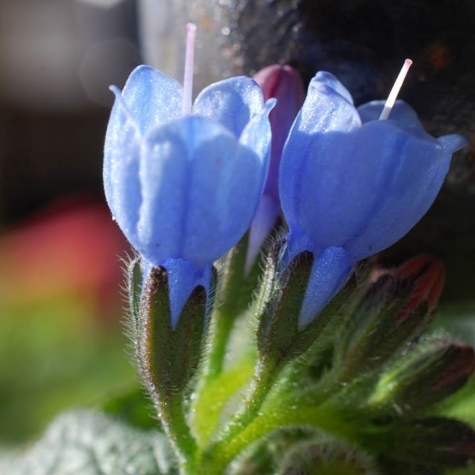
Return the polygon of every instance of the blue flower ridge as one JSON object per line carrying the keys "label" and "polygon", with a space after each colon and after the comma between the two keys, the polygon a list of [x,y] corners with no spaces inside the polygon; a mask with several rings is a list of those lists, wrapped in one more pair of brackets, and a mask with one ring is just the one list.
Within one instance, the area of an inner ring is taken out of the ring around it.
{"label": "blue flower ridge", "polygon": [[314,254],[315,261],[306,295],[301,310],[299,323],[303,328],[315,317],[346,281],[355,263],[390,246],[406,234],[428,210],[438,193],[448,171],[452,154],[468,143],[460,135],[449,135],[435,139],[426,133],[412,108],[398,100],[388,120],[377,121],[384,104],[381,100],[355,108],[350,94],[334,76],[326,72],[319,72],[311,81],[306,100],[294,123],[283,151],[280,172],[280,195],[283,211],[289,226],[288,245],[285,257],[286,263],[301,251],[308,250]]}
{"label": "blue flower ridge", "polygon": [[182,86],[174,80],[149,66],[139,66],[131,74],[122,92],[112,87],[116,97],[106,134],[104,160],[104,183],[106,198],[114,217],[129,241],[142,257],[144,268],[161,265],[169,272],[170,293],[173,326],[177,323],[180,313],[195,285],[204,285],[209,295],[210,269],[212,264],[238,242],[250,225],[263,191],[268,170],[271,135],[268,115],[273,106],[272,100],[264,104],[260,88],[251,78],[237,77],[215,83],[203,90],[196,100],[191,115],[182,116]]}

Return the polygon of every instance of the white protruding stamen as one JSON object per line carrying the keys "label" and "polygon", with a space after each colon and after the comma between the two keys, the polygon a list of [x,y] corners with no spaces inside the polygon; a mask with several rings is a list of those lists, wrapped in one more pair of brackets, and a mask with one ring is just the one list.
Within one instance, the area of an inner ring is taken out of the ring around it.
{"label": "white protruding stamen", "polygon": [[194,48],[196,25],[192,23],[188,23],[186,26],[187,32],[186,42],[185,65],[183,89],[183,94],[182,111],[183,115],[188,115],[191,113],[192,103],[192,98],[194,63]]}
{"label": "white protruding stamen", "polygon": [[404,81],[409,69],[412,64],[412,60],[406,59],[396,80],[386,101],[384,107],[380,116],[379,120],[386,120],[389,116]]}

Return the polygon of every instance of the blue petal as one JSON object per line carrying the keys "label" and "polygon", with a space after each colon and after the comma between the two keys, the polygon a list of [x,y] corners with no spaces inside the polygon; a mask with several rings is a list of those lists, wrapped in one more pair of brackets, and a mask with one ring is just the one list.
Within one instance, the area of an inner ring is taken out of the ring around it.
{"label": "blue petal", "polygon": [[149,66],[141,65],[136,68],[130,75],[122,92],[125,103],[129,109],[133,118],[142,134],[161,125],[180,117],[182,112],[182,86],[175,80]]}
{"label": "blue petal", "polygon": [[261,196],[262,197],[252,223],[250,229],[248,246],[246,256],[245,271],[247,275],[250,272],[261,250],[264,243],[268,237],[275,224],[280,212],[278,201],[272,196],[268,195]]}
{"label": "blue petal", "polygon": [[296,225],[306,233],[314,244],[314,251],[331,246],[343,246],[357,234],[358,230],[365,224],[379,203],[392,174],[391,158],[395,155],[390,147],[378,147],[378,142],[371,136],[369,141],[358,140],[361,129],[351,134],[344,134],[337,132],[325,134],[325,149],[317,146],[308,152],[306,159],[302,162],[298,179],[295,188],[297,192],[293,199],[292,216],[288,211],[287,201],[282,201],[291,228]]}
{"label": "blue petal", "polygon": [[[397,100],[394,105],[390,113],[388,120],[397,122],[401,126],[414,134],[425,138],[428,135],[425,131],[423,126],[413,108],[405,102],[401,100]],[[379,101],[373,101],[360,105],[357,109],[363,123],[375,120],[378,120],[384,107],[385,101],[377,100]]]}
{"label": "blue petal", "polygon": [[197,265],[213,262],[235,245],[250,226],[261,196],[265,178],[266,164],[262,157],[252,149],[230,138],[220,126],[204,119],[196,117],[194,122],[190,124],[190,136],[195,128],[207,127],[211,131],[215,131],[215,136],[209,140],[201,140],[196,142],[191,158],[192,162],[191,178],[185,234],[183,257]]}
{"label": "blue petal", "polygon": [[318,71],[313,80],[319,83],[319,84],[328,86],[344,98],[351,104],[353,105],[353,98],[348,90],[333,74],[326,71]]}
{"label": "blue petal", "polygon": [[323,146],[316,137],[314,149],[310,149],[299,164],[299,169],[292,175],[285,168],[281,168],[281,191],[294,190],[292,195],[281,193],[281,203],[290,228],[301,228],[314,244],[314,250],[332,246],[343,246],[367,220],[369,215],[380,199],[391,173],[386,167],[388,161],[382,152],[386,152],[386,156],[392,156],[392,152],[386,149],[372,153],[365,153],[370,144],[356,142],[356,134],[347,134],[333,132],[325,134]]}
{"label": "blue petal", "polygon": [[271,127],[269,120],[269,115],[276,103],[276,99],[269,99],[259,114],[255,115],[245,127],[239,139],[239,143],[243,146],[252,149],[258,156],[262,165],[261,180],[262,178],[262,189],[263,191],[266,182],[270,164],[270,158],[272,134]]}
{"label": "blue petal", "polygon": [[333,246],[345,247],[356,260],[369,256],[387,247],[399,239],[410,230],[429,208],[438,192],[448,169],[450,157],[438,141],[426,135],[424,140],[412,135],[392,121],[374,121],[368,123],[352,134],[328,133],[324,154],[317,148],[309,152],[303,161],[295,187],[298,191],[290,205],[284,207],[291,229],[295,228],[294,235],[301,229],[311,242],[314,251]]}
{"label": "blue petal", "polygon": [[138,220],[138,214],[141,201],[140,185],[138,176],[140,149],[140,134],[129,112],[122,99],[118,90],[114,89],[116,97],[108,125],[105,140],[103,176],[105,193],[107,201],[115,219],[129,240],[136,240],[136,227]]}
{"label": "blue petal", "polygon": [[[361,123],[358,113],[351,103],[345,97],[335,90],[334,80],[328,72],[323,76],[324,82],[318,79],[323,75],[317,75],[310,84],[308,93],[304,104],[293,125],[283,151],[279,174],[279,192],[283,209],[290,226],[294,224],[292,220],[298,213],[296,206],[303,199],[304,193],[300,188],[304,173],[309,173],[309,170],[304,171],[305,166],[311,166],[307,161],[317,159],[322,155],[324,160],[341,160],[347,149],[351,144],[342,144],[344,153],[337,142],[347,134],[359,128]],[[312,173],[311,177],[319,173],[317,167]],[[336,137],[337,131],[341,133]]]}
{"label": "blue petal", "polygon": [[198,115],[212,119],[220,123],[233,132],[236,138],[240,137],[245,127],[255,115],[262,113],[263,105],[264,104],[262,91],[255,81],[247,77],[242,76],[228,79],[212,84],[203,90],[198,96],[193,107],[193,114]]}
{"label": "blue petal", "polygon": [[442,145],[447,153],[452,154],[463,148],[469,144],[468,140],[462,136],[457,134],[451,134],[449,135],[442,136],[437,139]]}
{"label": "blue petal", "polygon": [[[203,286],[206,292],[207,304],[210,305],[210,300],[212,272],[211,264],[202,269],[198,269],[188,262],[178,259],[167,259],[160,265],[167,270],[167,275],[172,329],[175,330],[184,307],[194,289],[198,286]],[[157,265],[142,257],[141,261],[142,275],[149,275],[152,269]]]}
{"label": "blue petal", "polygon": [[182,121],[176,121],[151,131],[145,137],[142,144],[139,173],[143,200],[140,210],[140,219],[138,223],[138,237],[136,241],[131,241],[132,245],[154,265],[161,265],[168,258],[180,258],[182,254],[183,224],[186,215],[187,197],[187,192],[189,185],[189,153],[187,145],[182,136]]}
{"label": "blue petal", "polygon": [[352,103],[351,97],[348,92],[344,87],[331,73],[319,72],[310,82],[307,95],[305,101],[290,133],[291,138],[297,131],[310,135],[317,133],[336,131],[349,132],[361,126],[361,121],[357,112]]}
{"label": "blue petal", "polygon": [[348,278],[353,268],[354,262],[344,249],[336,247],[331,247],[324,250],[320,255],[314,254],[314,261],[299,316],[299,328],[302,329],[314,320],[322,310],[341,288]]}
{"label": "blue petal", "polygon": [[[408,232],[421,218],[431,206],[441,187],[450,165],[451,154],[435,139],[423,140],[400,129],[394,124],[379,122],[371,122],[364,126],[360,135],[360,146],[365,143],[379,143],[379,147],[392,151],[384,161],[389,173],[388,180],[383,189],[362,188],[361,192],[374,193],[378,201],[378,206],[372,209],[365,226],[359,229],[346,249],[357,259],[365,258],[393,244]],[[367,147],[366,152],[371,153],[371,147]],[[376,154],[378,146],[373,147]]]}
{"label": "blue petal", "polygon": [[262,187],[263,162],[261,158],[251,149],[239,144],[233,135],[221,125],[201,117],[189,116],[157,129],[147,136],[142,150],[140,175],[143,199],[140,214],[138,243],[131,243],[155,265],[160,264],[168,258],[181,258],[190,262],[198,269],[213,262],[237,243],[249,226],[258,204]]}
{"label": "blue petal", "polygon": [[196,269],[191,263],[181,260],[168,259],[163,265],[167,270],[171,316],[171,321],[172,329],[176,329],[180,316],[186,303],[192,292],[196,287],[201,285],[205,288],[208,305],[210,296],[210,286],[212,274],[211,265],[207,265],[202,269]]}

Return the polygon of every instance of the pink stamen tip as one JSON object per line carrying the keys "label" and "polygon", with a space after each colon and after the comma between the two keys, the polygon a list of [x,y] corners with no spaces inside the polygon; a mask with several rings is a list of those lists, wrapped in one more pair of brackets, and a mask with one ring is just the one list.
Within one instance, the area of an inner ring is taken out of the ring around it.
{"label": "pink stamen tip", "polygon": [[384,107],[379,119],[380,120],[384,120],[388,119],[390,113],[393,107],[403,83],[407,74],[409,69],[413,63],[411,59],[406,59],[393,86],[389,95],[384,105]]}
{"label": "pink stamen tip", "polygon": [[193,76],[194,70],[194,49],[196,29],[197,29],[196,25],[192,23],[188,23],[186,26],[187,31],[186,42],[185,65],[183,89],[183,94],[182,111],[183,115],[188,115],[191,113],[192,105]]}

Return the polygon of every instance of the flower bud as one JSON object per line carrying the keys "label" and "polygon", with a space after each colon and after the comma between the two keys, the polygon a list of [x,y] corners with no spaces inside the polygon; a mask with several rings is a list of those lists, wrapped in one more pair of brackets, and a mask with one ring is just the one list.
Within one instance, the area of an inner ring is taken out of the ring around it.
{"label": "flower bud", "polygon": [[431,340],[405,355],[393,364],[381,377],[368,403],[373,407],[379,407],[392,413],[396,411],[413,412],[424,410],[448,397],[462,387],[475,370],[475,350],[467,345],[443,340]]}
{"label": "flower bud", "polygon": [[288,65],[281,66],[276,64],[263,68],[253,78],[261,87],[265,101],[272,98],[277,99],[276,105],[269,115],[269,119],[272,133],[270,165],[264,192],[251,227],[246,267],[250,270],[265,240],[270,233],[281,211],[278,188],[279,178],[279,170],[282,152],[284,145],[293,122],[304,102],[305,92],[302,80],[297,70]]}
{"label": "flower bud", "polygon": [[420,305],[426,304],[429,313],[434,311],[440,296],[442,292],[445,281],[445,269],[439,260],[432,256],[428,255],[422,255],[414,258],[401,265],[395,272],[398,279],[402,281],[406,280],[409,283],[413,283],[410,295],[397,318],[399,323],[410,317],[411,313]]}
{"label": "flower bud", "polygon": [[253,78],[261,87],[265,101],[271,98],[276,98],[277,102],[269,117],[272,132],[271,153],[271,159],[269,173],[266,183],[264,194],[272,196],[279,204],[278,187],[278,178],[280,162],[283,148],[289,132],[294,120],[298,113],[305,99],[305,92],[302,80],[297,70],[288,65],[274,65],[263,68]]}
{"label": "flower bud", "polygon": [[396,422],[392,423],[388,432],[381,430],[376,433],[367,435],[367,443],[384,455],[381,458],[381,466],[388,475],[434,473],[447,473],[443,470],[464,467],[474,459],[475,449],[475,432],[467,425],[462,422],[441,417],[431,417],[422,419],[408,420],[401,419]]}
{"label": "flower bud", "polygon": [[445,272],[441,263],[434,257],[422,255],[408,261],[396,269],[374,273],[374,281],[362,298],[359,304],[344,326],[337,354],[342,379],[351,379],[355,376],[379,368],[395,355],[398,351],[423,333],[432,319],[434,309],[443,287]]}
{"label": "flower bud", "polygon": [[352,447],[340,441],[333,440],[320,438],[321,439],[300,442],[293,445],[284,457],[277,472],[280,475],[291,475],[312,474],[327,475],[344,474],[361,475],[374,473],[375,467],[373,462],[369,456],[363,452],[359,452]]}

